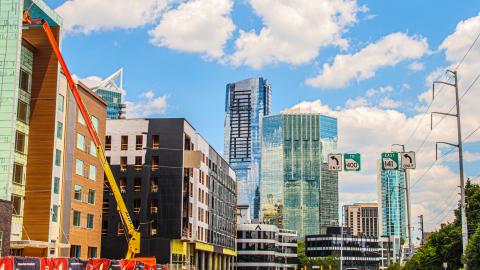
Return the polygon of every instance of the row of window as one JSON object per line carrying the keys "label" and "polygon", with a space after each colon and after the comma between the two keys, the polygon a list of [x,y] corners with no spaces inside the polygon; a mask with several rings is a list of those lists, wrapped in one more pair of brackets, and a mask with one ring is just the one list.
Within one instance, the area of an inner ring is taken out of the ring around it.
{"label": "row of window", "polygon": [[91,155],[95,157],[96,157],[96,148],[93,142],[93,140],[90,141],[89,147],[90,148],[86,149],[86,140],[85,136],[79,133],[77,133],[77,137],[76,144],[77,149],[81,150],[82,151],[86,151]]}
{"label": "row of window", "polygon": [[[74,189],[74,198],[75,200],[82,201],[83,199],[83,188],[81,185],[75,184]],[[95,203],[95,190],[89,189],[85,201],[88,203],[94,205]]]}
{"label": "row of window", "polygon": [[[136,135],[135,146],[135,150],[142,150],[144,149],[143,136],[144,135]],[[120,147],[121,150],[128,150],[128,145],[129,143],[128,136],[124,135],[125,136],[121,136],[121,140]],[[158,149],[159,147],[159,135],[152,135],[152,144],[151,148],[154,149]],[[111,136],[106,136],[105,141],[105,150],[111,150],[112,138]]]}
{"label": "row of window", "polygon": [[[141,192],[142,184],[142,178],[140,177],[135,177],[134,180],[133,191],[136,192]],[[158,178],[153,176],[150,180],[150,192],[158,192]],[[120,177],[119,180],[119,186],[120,190],[122,193],[126,193],[127,189],[127,178],[125,177]]]}
{"label": "row of window", "polygon": [[76,163],[75,172],[76,174],[81,176],[86,177],[91,180],[96,181],[96,166],[91,164],[89,164],[89,168],[88,172],[86,172],[84,164],[84,161],[80,159],[76,159]]}
{"label": "row of window", "polygon": [[[151,159],[151,166],[150,166],[152,171],[157,171],[159,168],[159,156],[152,156]],[[143,157],[141,156],[135,156],[135,165],[134,167],[136,171],[141,171],[143,166]],[[127,170],[128,160],[127,156],[121,156],[120,159],[120,169],[121,171],[125,171]],[[110,157],[107,157],[107,161],[110,161]]]}
{"label": "row of window", "polygon": [[[74,210],[73,213],[73,226],[76,227],[81,227],[82,213],[79,211],[78,210]],[[94,225],[94,215],[92,214],[87,213],[85,225],[85,228],[89,229],[93,229]]]}
{"label": "row of window", "polygon": [[[81,257],[81,246],[79,245],[71,245],[70,248],[70,257],[72,258],[76,258]],[[87,252],[87,258],[97,258],[97,247],[88,247]]]}

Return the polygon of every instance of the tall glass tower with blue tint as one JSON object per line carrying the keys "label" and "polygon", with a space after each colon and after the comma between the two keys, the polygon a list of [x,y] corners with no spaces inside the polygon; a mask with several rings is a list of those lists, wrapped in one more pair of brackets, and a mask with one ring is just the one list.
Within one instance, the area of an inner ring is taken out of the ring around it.
{"label": "tall glass tower with blue tint", "polygon": [[380,231],[383,236],[397,236],[405,240],[407,236],[406,193],[405,192],[405,174],[403,171],[395,170],[382,170],[380,160],[377,163],[377,173],[378,197],[381,202],[381,211],[379,211],[381,226]]}
{"label": "tall glass tower with blue tint", "polygon": [[260,196],[260,192],[259,188],[260,176],[261,145],[263,117],[271,113],[271,101],[272,89],[268,81],[260,77],[247,79],[226,85],[226,98],[224,132],[224,154],[225,158],[236,172],[238,180],[238,204],[243,205],[248,205],[250,210],[250,216],[253,218],[259,218]]}
{"label": "tall glass tower with blue tint", "polygon": [[126,104],[122,103],[123,89],[123,67],[117,71],[101,82],[97,85],[91,88],[96,93],[103,99],[108,102],[107,109],[107,119],[120,119],[125,118],[125,112]]}
{"label": "tall glass tower with blue tint", "polygon": [[338,224],[338,173],[328,171],[327,158],[329,153],[334,153],[337,149],[337,119],[319,114],[291,113],[276,115],[264,117],[262,140],[260,204],[261,210],[261,218],[263,222],[276,225],[282,228],[296,230],[300,238],[306,235],[319,233],[321,227]]}

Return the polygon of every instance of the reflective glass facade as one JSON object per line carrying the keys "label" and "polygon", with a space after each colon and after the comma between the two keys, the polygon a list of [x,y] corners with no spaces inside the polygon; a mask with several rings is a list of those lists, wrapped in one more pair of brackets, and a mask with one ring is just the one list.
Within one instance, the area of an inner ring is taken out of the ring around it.
{"label": "reflective glass facade", "polygon": [[381,219],[382,225],[381,230],[382,236],[398,236],[406,240],[407,234],[406,229],[407,225],[406,218],[406,208],[405,185],[405,176],[404,172],[397,170],[386,170],[384,171],[379,168],[379,177],[380,181],[379,186],[379,194],[381,197]]}
{"label": "reflective glass facade", "polygon": [[103,99],[108,102],[107,109],[107,118],[110,119],[117,119],[121,118],[122,114],[122,110],[123,106],[121,102],[121,93],[102,89],[95,89],[95,92]]}
{"label": "reflective glass facade", "polygon": [[260,179],[260,168],[262,128],[263,117],[271,113],[271,87],[265,79],[261,78],[252,78],[233,83],[227,84],[226,89],[225,124],[224,151],[225,158],[236,172],[238,179],[238,204],[248,204],[252,218],[258,218],[260,199],[259,183]]}
{"label": "reflective glass facade", "polygon": [[264,121],[262,142],[261,181],[261,217],[264,222],[274,224],[280,227],[298,231],[299,238],[309,234],[318,234],[321,227],[338,223],[338,173],[328,171],[327,160],[327,155],[332,152],[336,152],[337,142],[337,122],[335,118],[316,114],[284,114],[265,117]]}

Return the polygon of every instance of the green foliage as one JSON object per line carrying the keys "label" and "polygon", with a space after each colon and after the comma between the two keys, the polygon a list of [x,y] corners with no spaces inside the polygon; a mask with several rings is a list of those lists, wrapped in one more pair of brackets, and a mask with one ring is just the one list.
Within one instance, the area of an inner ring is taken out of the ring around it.
{"label": "green foliage", "polygon": [[467,248],[465,256],[465,263],[468,265],[469,269],[480,269],[480,225],[478,225],[476,230],[474,234],[470,239]]}
{"label": "green foliage", "polygon": [[[460,209],[456,209],[455,214],[456,218],[454,222],[448,225],[436,232],[432,233],[428,240],[405,265],[404,269],[411,270],[426,270],[443,269],[443,263],[447,261],[449,269],[459,269],[463,267],[462,260],[462,240],[460,216]],[[479,225],[480,221],[480,187],[467,181],[466,188],[467,214],[469,232]],[[470,258],[467,251],[466,261],[471,260],[476,267],[472,267],[472,269],[479,269],[480,264],[476,264],[480,253],[480,237],[471,237],[469,244],[472,250]],[[479,242],[475,245],[474,239]]]}
{"label": "green foliage", "polygon": [[392,264],[388,266],[387,270],[400,270],[402,269],[400,265],[401,264],[397,262],[397,263]]}

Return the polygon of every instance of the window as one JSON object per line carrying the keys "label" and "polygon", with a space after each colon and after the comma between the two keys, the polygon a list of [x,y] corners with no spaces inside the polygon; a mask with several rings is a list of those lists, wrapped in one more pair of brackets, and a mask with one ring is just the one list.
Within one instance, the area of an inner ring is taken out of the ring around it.
{"label": "window", "polygon": [[61,166],[62,153],[61,150],[57,149],[56,148],[55,157],[55,165],[57,166]]}
{"label": "window", "polygon": [[96,179],[96,166],[90,164],[89,167],[89,179],[95,181]]}
{"label": "window", "polygon": [[29,93],[30,91],[29,83],[30,79],[30,76],[28,72],[22,69],[20,69],[20,73],[19,88]]}
{"label": "window", "polygon": [[57,111],[62,112],[64,112],[64,99],[65,99],[63,95],[59,94],[58,93],[57,106]]}
{"label": "window", "polygon": [[81,201],[82,199],[82,189],[83,189],[81,185],[75,184],[74,189],[74,199],[77,200]]}
{"label": "window", "polygon": [[102,220],[102,230],[101,235],[103,236],[107,236],[108,234],[108,220]]}
{"label": "window", "polygon": [[97,258],[97,247],[88,247],[88,256],[86,257],[91,258]]}
{"label": "window", "polygon": [[94,223],[94,215],[92,214],[87,214],[87,222],[86,227],[89,229],[93,229]]}
{"label": "window", "polygon": [[27,123],[28,121],[28,105],[26,102],[19,100],[18,101],[17,118],[20,122]]}
{"label": "window", "polygon": [[75,171],[77,175],[85,176],[84,175],[84,162],[82,160],[78,159],[76,159],[76,171]]}
{"label": "window", "polygon": [[16,184],[22,185],[23,183],[23,165],[19,163],[14,163],[13,172],[13,182]]}
{"label": "window", "polygon": [[81,256],[81,246],[75,245],[71,245],[70,248],[70,257],[73,258],[77,258]]}
{"label": "window", "polygon": [[16,135],[15,148],[16,152],[23,153],[25,153],[25,148],[26,136],[24,133],[17,131],[16,130]]}
{"label": "window", "polygon": [[83,124],[81,125],[85,125],[85,121],[83,117],[83,116],[79,110],[77,110],[77,119],[78,123]]}
{"label": "window", "polygon": [[58,121],[57,122],[56,132],[56,136],[58,139],[62,139],[63,135],[63,123]]}
{"label": "window", "polygon": [[60,178],[58,177],[54,177],[53,189],[53,193],[55,194],[59,194],[59,186]]}
{"label": "window", "polygon": [[97,133],[98,131],[98,120],[95,116],[91,116],[91,121],[94,128]]}
{"label": "window", "polygon": [[53,205],[52,208],[51,216],[52,214],[51,221],[54,222],[58,222],[58,211],[59,207],[58,205]]}
{"label": "window", "polygon": [[159,156],[152,156],[152,171],[154,171],[158,170],[159,166]]}
{"label": "window", "polygon": [[126,171],[127,169],[127,157],[125,156],[121,157],[120,158],[120,170],[122,171]]}
{"label": "window", "polygon": [[126,179],[125,177],[121,177],[119,181],[120,191],[122,193],[126,193]]}
{"label": "window", "polygon": [[150,202],[150,213],[153,214],[154,214],[158,213],[158,200],[154,199],[153,198]]}
{"label": "window", "polygon": [[150,180],[150,192],[158,192],[158,178],[154,177],[153,176]]}
{"label": "window", "polygon": [[142,178],[138,177],[137,176],[134,180],[134,192],[140,192],[141,190],[141,182]]}
{"label": "window", "polygon": [[21,215],[22,201],[22,197],[14,194],[13,195],[12,193],[11,198],[13,209],[13,214],[16,215]]}
{"label": "window", "polygon": [[95,157],[97,156],[95,144],[94,145],[93,141],[94,140],[90,141],[89,154]]}
{"label": "window", "polygon": [[73,226],[78,227],[80,227],[81,221],[80,223],[81,219],[81,212],[76,210],[74,210],[73,213]]}
{"label": "window", "polygon": [[134,199],[133,202],[133,212],[137,214],[141,213],[140,212],[141,206],[141,200],[139,199]]}
{"label": "window", "polygon": [[143,148],[143,135],[137,135],[136,138],[136,150],[142,150]]}
{"label": "window", "polygon": [[154,236],[157,235],[157,222],[158,221],[154,220],[150,223],[149,224],[149,234],[150,236]]}
{"label": "window", "polygon": [[88,196],[88,200],[86,201],[90,204],[95,204],[95,190],[89,189]]}
{"label": "window", "polygon": [[135,159],[135,169],[136,171],[140,171],[142,167],[142,156],[136,156]]}
{"label": "window", "polygon": [[154,149],[158,149],[159,147],[159,135],[152,135],[152,148]]}
{"label": "window", "polygon": [[122,223],[120,221],[117,226],[117,235],[119,236],[123,236],[124,234],[124,228]]}
{"label": "window", "polygon": [[106,196],[104,196],[103,199],[102,210],[102,214],[107,215],[109,211],[109,198]]}
{"label": "window", "polygon": [[128,150],[128,136],[121,136],[121,150]]}
{"label": "window", "polygon": [[81,134],[77,133],[77,141],[76,145],[77,149],[79,149],[83,151],[85,150],[85,136],[84,136]]}
{"label": "window", "polygon": [[105,139],[105,150],[111,150],[111,143],[112,139],[111,136],[106,136]]}

